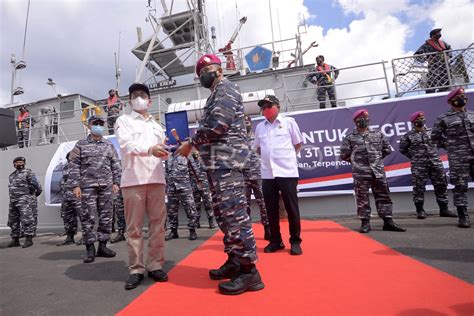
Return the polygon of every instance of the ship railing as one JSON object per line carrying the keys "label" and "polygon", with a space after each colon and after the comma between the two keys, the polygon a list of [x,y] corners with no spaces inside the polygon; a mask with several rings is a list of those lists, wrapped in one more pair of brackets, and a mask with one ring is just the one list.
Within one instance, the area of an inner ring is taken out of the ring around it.
{"label": "ship railing", "polygon": [[[284,96],[283,101],[284,110],[289,111],[324,108],[328,108],[333,105],[340,106],[349,105],[353,103],[365,103],[370,102],[375,99],[385,99],[390,98],[390,87],[387,75],[386,65],[388,61],[379,61],[381,62],[369,63],[355,66],[338,68],[339,74],[336,79],[333,71],[327,73],[332,79],[332,84],[322,85],[310,81],[310,76],[317,74],[326,75],[325,71],[317,71],[313,66],[310,71],[305,73],[282,75],[283,81]],[[318,91],[327,90],[327,88],[333,88],[335,95],[335,100],[329,100],[328,94],[324,93],[324,100],[318,100]]]}
{"label": "ship railing", "polygon": [[447,91],[454,87],[461,86],[469,87],[474,85],[474,42],[466,48],[432,53],[422,54],[392,59],[393,79],[396,91],[396,97],[400,97],[409,94],[418,94],[424,92],[429,93]]}
{"label": "ship railing", "polygon": [[[105,119],[104,126],[105,130],[104,135],[110,135],[108,132],[106,105],[99,104],[78,109],[62,111],[56,111],[55,107],[53,111],[46,114],[30,115],[28,119],[28,127],[20,130],[27,135],[27,140],[22,141],[25,147],[30,147],[54,144],[59,144],[64,142],[73,141],[85,138],[89,133],[87,126],[87,119],[92,115],[100,115]],[[158,96],[152,96],[153,110],[150,110],[150,114],[154,116],[159,123],[163,120],[162,104],[167,103]],[[126,108],[130,106],[129,101],[121,100],[123,107],[118,116],[125,113]],[[20,131],[16,123],[16,135],[18,136]],[[19,148],[19,145],[9,146],[10,149]]]}

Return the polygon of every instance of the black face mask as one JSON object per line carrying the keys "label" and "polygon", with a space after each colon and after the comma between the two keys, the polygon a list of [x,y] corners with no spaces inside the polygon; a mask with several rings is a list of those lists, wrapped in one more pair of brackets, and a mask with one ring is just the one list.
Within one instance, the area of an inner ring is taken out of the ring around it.
{"label": "black face mask", "polygon": [[468,100],[464,97],[460,98],[458,98],[452,101],[452,105],[456,107],[462,107],[466,105],[467,101]]}
{"label": "black face mask", "polygon": [[15,165],[15,167],[17,170],[21,170],[25,168],[25,165],[23,164],[19,164],[21,165]]}
{"label": "black face mask", "polygon": [[420,128],[422,128],[425,124],[425,120],[418,120],[413,123],[415,127]]}
{"label": "black face mask", "polygon": [[366,128],[368,126],[369,120],[368,118],[362,118],[356,121],[356,126],[360,128]]}
{"label": "black face mask", "polygon": [[437,40],[439,40],[441,38],[441,34],[437,34],[433,36],[435,37],[434,38]]}
{"label": "black face mask", "polygon": [[205,88],[211,88],[214,82],[217,77],[217,72],[210,72],[206,73],[202,73],[199,78],[202,87],[203,86]]}

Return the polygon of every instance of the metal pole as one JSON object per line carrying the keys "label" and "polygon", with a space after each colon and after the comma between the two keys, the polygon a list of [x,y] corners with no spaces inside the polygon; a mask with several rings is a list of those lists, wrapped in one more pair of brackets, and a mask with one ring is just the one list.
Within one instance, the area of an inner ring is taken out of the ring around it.
{"label": "metal pole", "polygon": [[444,51],[442,53],[443,55],[446,67],[447,74],[448,78],[448,82],[450,89],[453,85],[451,77],[449,64],[448,59],[449,55]]}
{"label": "metal pole", "polygon": [[394,62],[394,60],[392,60],[392,69],[394,77],[394,81],[395,85],[396,93],[395,97],[399,97],[400,94],[398,85],[398,81],[396,72],[396,68]]}
{"label": "metal pole", "polygon": [[391,97],[390,94],[389,84],[387,76],[386,68],[385,65],[386,61],[382,60],[382,63],[384,74],[386,84],[387,92],[389,98]]}
{"label": "metal pole", "polygon": [[12,73],[11,90],[11,96],[10,103],[13,103],[14,101],[14,94],[13,94],[15,82],[16,69],[15,66],[15,56],[13,53],[11,59],[12,69]]}
{"label": "metal pole", "polygon": [[272,13],[272,9],[270,0],[268,1],[269,5],[270,18],[271,26],[272,42],[272,52],[275,52],[275,47],[274,34],[273,30]]}
{"label": "metal pole", "polygon": [[153,48],[160,29],[161,28],[161,24],[158,24],[158,27],[157,27],[155,32],[151,38],[147,51],[141,64],[136,77],[135,82],[140,82],[141,79],[143,75],[146,63],[148,62],[151,52]]}
{"label": "metal pole", "polygon": [[25,25],[24,40],[23,45],[22,60],[24,60],[25,52],[26,41],[27,31],[28,21],[30,5],[30,0],[28,0],[27,14],[26,19]]}

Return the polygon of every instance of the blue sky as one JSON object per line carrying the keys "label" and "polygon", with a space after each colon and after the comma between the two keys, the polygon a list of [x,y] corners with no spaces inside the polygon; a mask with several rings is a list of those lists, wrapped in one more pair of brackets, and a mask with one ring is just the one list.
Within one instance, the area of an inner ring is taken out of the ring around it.
{"label": "blue sky", "polygon": [[[324,35],[326,35],[328,30],[332,28],[347,28],[352,21],[364,18],[363,13],[357,14],[351,13],[345,14],[340,4],[333,0],[304,0],[304,4],[309,10],[314,17],[309,17],[306,21],[308,25],[318,25],[324,27]],[[408,15],[404,12],[399,12],[393,15],[405,24],[412,24],[411,27],[413,33],[411,37],[408,37],[404,47],[406,51],[415,51],[428,37],[429,32],[434,25],[433,21],[425,19],[416,22],[412,21]],[[417,5],[424,6],[434,2],[433,1],[421,0],[412,0],[408,2],[411,5]],[[381,5],[383,0],[379,0]]]}

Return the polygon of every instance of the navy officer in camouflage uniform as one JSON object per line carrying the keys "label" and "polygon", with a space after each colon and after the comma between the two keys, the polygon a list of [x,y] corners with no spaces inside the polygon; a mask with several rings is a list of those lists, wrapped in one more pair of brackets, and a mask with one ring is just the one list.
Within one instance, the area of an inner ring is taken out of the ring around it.
{"label": "navy officer in camouflage uniform", "polygon": [[[102,117],[93,115],[88,120],[88,126],[91,132],[85,139],[78,141],[71,153],[70,158],[71,162],[69,178],[75,196],[81,199],[82,208],[80,214],[84,243],[86,246],[87,252],[84,262],[89,263],[95,261],[95,256],[102,257],[115,257],[115,252],[105,246],[110,238],[112,223],[112,206],[113,194],[118,193],[121,173],[121,168],[119,160],[113,144],[103,137],[104,129],[104,120]],[[99,216],[98,233],[99,246],[96,254],[94,243],[96,240],[96,236],[93,231],[95,220],[95,212]]]}
{"label": "navy officer in camouflage uniform", "polygon": [[261,223],[264,227],[264,239],[269,241],[271,236],[269,223],[267,215],[267,212],[263,196],[262,188],[261,167],[261,159],[257,152],[256,148],[253,147],[254,134],[252,130],[252,123],[249,116],[244,115],[249,143],[249,148],[250,146],[248,161],[243,172],[245,184],[245,191],[247,203],[247,212],[251,217],[251,195],[253,193],[260,211],[260,219]]}
{"label": "navy officer in camouflage uniform", "polygon": [[432,139],[438,146],[447,150],[448,154],[450,183],[454,186],[453,192],[454,204],[457,208],[459,219],[458,227],[463,228],[470,228],[470,221],[467,208],[468,206],[468,196],[467,198],[469,176],[474,180],[474,112],[466,109],[467,102],[467,98],[462,88],[457,88],[448,94],[447,101],[451,106],[450,110],[440,115],[435,122],[432,133]]}
{"label": "navy officer in camouflage uniform", "polygon": [[111,243],[115,243],[119,242],[124,241],[126,240],[124,235],[126,227],[125,217],[124,210],[124,203],[123,196],[121,190],[116,194],[114,195],[113,202],[113,221],[112,225],[114,226],[115,222],[115,218],[116,220],[118,232],[115,238],[111,240]]}
{"label": "navy officer in camouflage uniform", "polygon": [[427,178],[431,179],[439,209],[439,213],[441,217],[458,217],[455,213],[449,211],[448,204],[447,181],[443,165],[436,148],[431,139],[432,129],[425,126],[425,116],[422,111],[418,111],[411,114],[410,119],[413,128],[400,138],[399,148],[400,152],[411,160],[411,178],[413,186],[413,199],[416,209],[417,219],[423,219],[427,216],[423,206],[424,204],[424,195]]}
{"label": "navy officer in camouflage uniform", "polygon": [[196,240],[197,238],[196,230],[197,224],[197,215],[196,208],[193,197],[187,158],[180,155],[171,155],[165,163],[165,170],[167,201],[167,207],[168,221],[170,228],[170,233],[165,238],[166,241],[173,239],[179,238],[178,231],[178,212],[180,204],[182,204],[186,213],[188,220],[187,226],[189,230],[189,240]]}
{"label": "navy officer in camouflage uniform", "polygon": [[369,129],[369,114],[366,109],[362,109],[355,112],[352,118],[356,126],[352,133],[347,135],[344,139],[341,148],[341,159],[350,162],[352,166],[354,185],[357,207],[357,212],[361,222],[360,233],[367,233],[371,230],[370,223],[370,217],[371,211],[369,197],[369,189],[371,188],[374,195],[378,215],[384,220],[383,230],[388,231],[404,232],[405,229],[397,225],[392,218],[392,202],[389,195],[389,189],[384,169],[383,159],[391,153],[393,149],[389,142],[381,132]]}
{"label": "navy officer in camouflage uniform", "polygon": [[264,285],[255,264],[257,260],[256,245],[250,218],[247,214],[242,170],[248,153],[248,146],[244,118],[244,111],[241,94],[238,87],[223,76],[220,59],[216,55],[208,54],[201,57],[197,62],[196,71],[202,86],[211,90],[211,94],[207,100],[203,117],[195,134],[189,141],[184,141],[178,149],[178,153],[187,156],[195,146],[200,153],[209,176],[209,183],[213,197],[213,208],[218,224],[224,235],[224,244],[228,259],[220,268],[209,271],[211,279],[232,279],[219,283],[219,291],[223,294],[239,294],[249,291],[255,291],[263,289]]}
{"label": "navy officer in camouflage uniform", "polygon": [[196,208],[197,216],[197,228],[200,228],[200,220],[202,207],[203,205],[208,218],[209,229],[215,229],[214,216],[212,206],[212,200],[211,193],[209,189],[209,183],[207,178],[207,174],[202,165],[199,159],[199,154],[197,151],[193,151],[192,155],[189,156],[189,167],[190,177],[194,200]]}
{"label": "navy officer in camouflage uniform", "polygon": [[18,157],[13,160],[13,164],[16,170],[9,175],[9,191],[10,201],[9,206],[8,225],[11,229],[11,235],[12,239],[8,246],[9,247],[20,247],[20,226],[23,228],[26,239],[22,247],[25,248],[29,247],[33,245],[33,238],[35,231],[35,220],[33,212],[34,202],[36,198],[35,192],[40,189],[39,183],[34,173],[29,168],[25,168],[26,160],[24,157]]}
{"label": "navy officer in camouflage uniform", "polygon": [[77,219],[81,210],[81,200],[73,194],[73,189],[69,180],[70,169],[70,151],[66,156],[67,162],[64,166],[62,170],[61,187],[62,198],[61,209],[61,217],[62,217],[66,234],[66,239],[60,243],[57,244],[57,246],[62,246],[71,244],[75,244],[74,237],[77,232],[78,223]]}

